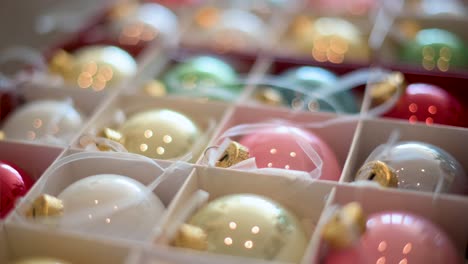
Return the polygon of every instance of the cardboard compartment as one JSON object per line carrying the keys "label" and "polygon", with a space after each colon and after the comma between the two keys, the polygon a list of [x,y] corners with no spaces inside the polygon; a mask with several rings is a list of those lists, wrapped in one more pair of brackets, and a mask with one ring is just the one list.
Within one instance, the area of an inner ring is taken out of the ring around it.
{"label": "cardboard compartment", "polygon": [[[296,4],[292,3],[286,8],[282,8],[266,1],[255,1],[255,3],[244,3],[232,1],[208,1],[207,3],[196,8],[191,15],[190,25],[183,35],[181,41],[182,47],[207,49],[220,54],[236,52],[246,54],[254,54],[261,50],[269,49],[274,45],[278,22],[278,18],[282,17],[285,12],[289,12],[295,8]],[[237,21],[236,25],[233,21]]]}
{"label": "cardboard compartment", "polygon": [[[167,39],[158,38],[157,36],[145,35],[142,28],[134,27],[127,28],[126,31],[118,32],[109,17],[113,15],[122,15],[129,11],[132,3],[108,3],[101,5],[98,11],[87,12],[91,14],[83,14],[82,20],[87,19],[74,32],[57,43],[45,53],[49,56],[55,51],[61,49],[68,51],[73,51],[84,46],[95,45],[110,45],[117,46],[125,50],[139,60],[144,59],[145,55],[151,49],[159,46],[170,45],[177,42],[180,34],[185,28],[187,12],[184,6],[177,6],[170,2],[166,3],[161,3],[164,1],[155,1],[156,4],[162,5],[170,9],[176,15],[178,20],[177,31]],[[74,12],[68,9],[64,12]]]}
{"label": "cardboard compartment", "polygon": [[36,257],[46,257],[66,261],[75,264],[98,263],[126,263],[130,249],[128,246],[114,241],[106,241],[93,239],[83,236],[72,236],[66,233],[58,232],[51,232],[50,230],[29,226],[21,226],[11,223],[0,233],[1,236],[0,241],[3,245],[0,256],[0,263],[9,263],[22,259]]}
{"label": "cardboard compartment", "polygon": [[444,150],[453,156],[462,166],[466,173],[468,170],[468,159],[464,151],[460,146],[464,144],[466,140],[466,129],[446,126],[439,126],[437,125],[429,126],[421,124],[411,124],[401,121],[381,119],[375,119],[371,120],[366,120],[362,121],[361,125],[356,132],[356,140],[350,152],[351,159],[348,164],[349,166],[345,169],[341,180],[345,182],[350,182],[354,181],[355,175],[359,169],[364,163],[367,158],[377,146],[387,143],[391,134],[395,131],[399,133],[399,137],[398,141],[418,141],[428,143],[436,146]]}
{"label": "cardboard compartment", "polygon": [[413,39],[418,31],[424,29],[436,28],[446,30],[454,34],[463,42],[465,50],[468,44],[468,35],[464,27],[468,21],[466,17],[446,16],[439,17],[435,16],[411,16],[403,14],[395,18],[393,27],[387,36],[386,35],[382,45],[376,53],[376,57],[381,63],[390,67],[402,68],[403,69],[407,68],[416,71],[430,75],[436,75],[450,73],[464,75],[468,69],[468,59],[465,53],[464,62],[464,66],[459,66],[448,63],[443,63],[438,65],[437,60],[440,55],[436,53],[432,63],[423,64],[423,61],[418,62],[404,61],[400,58],[404,44]]}
{"label": "cardboard compartment", "polygon": [[[111,239],[112,235],[100,234],[90,234],[86,229],[74,230],[68,227],[64,227],[56,226],[45,221],[28,218],[25,214],[29,209],[33,201],[42,194],[48,194],[56,197],[66,188],[75,182],[87,177],[100,174],[115,174],[125,176],[135,180],[147,186],[154,182],[159,177],[165,177],[156,187],[153,192],[161,201],[165,208],[168,207],[191,172],[193,167],[186,163],[172,163],[164,162],[160,165],[158,162],[137,155],[126,153],[80,152],[74,150],[70,150],[63,154],[60,159],[46,171],[43,176],[19,204],[14,215],[12,213],[6,221],[23,225],[33,225],[48,228],[49,232],[54,232],[58,230],[64,230],[71,233],[97,237]],[[105,206],[94,212],[98,218],[100,214],[108,214]],[[117,200],[115,205],[125,207],[126,201]],[[156,227],[161,219],[154,219],[154,227]],[[118,237],[114,238],[118,240],[126,241],[128,238]],[[79,217],[81,212],[77,212],[76,217]],[[64,211],[67,211],[65,203]],[[153,230],[147,230],[148,233]],[[136,241],[135,238],[131,241]]]}
{"label": "cardboard compartment", "polygon": [[[95,92],[74,87],[69,87],[70,89],[61,86],[49,87],[39,83],[33,83],[18,87],[20,92],[19,96],[21,104],[15,107],[12,112],[9,113],[0,125],[4,125],[5,123],[12,114],[28,104],[38,101],[54,101],[63,102],[73,107],[81,115],[82,123],[78,130],[69,135],[67,133],[66,138],[60,138],[60,142],[57,141],[57,144],[66,146],[72,142],[75,136],[78,136],[80,132],[85,126],[90,118],[94,115],[95,111],[110,97],[110,93]],[[31,139],[24,138],[24,142],[46,145],[54,144],[55,141],[49,141],[35,138],[30,140]],[[35,129],[44,129],[40,127],[43,126],[42,121],[38,119],[37,123],[33,123],[30,128],[33,133]],[[19,139],[9,139],[7,135],[4,140],[9,141],[19,141]],[[55,113],[58,118],[64,111]]]}
{"label": "cardboard compartment", "polygon": [[[468,119],[467,117],[468,109],[464,106],[468,105],[468,90],[462,88],[468,86],[468,74],[461,72],[431,72],[417,69],[402,65],[394,65],[386,68],[396,71],[402,72],[404,75],[406,85],[421,83],[425,83],[437,86],[444,90],[454,97],[461,105],[463,107],[462,114],[459,119],[458,126],[468,127]],[[418,120],[418,121],[423,123],[427,120]],[[422,109],[418,111],[424,111],[427,109]]]}
{"label": "cardboard compartment", "polygon": [[[342,169],[348,156],[350,148],[358,122],[358,120],[345,116],[336,115],[331,113],[323,113],[293,112],[278,108],[272,109],[250,106],[238,106],[227,116],[210,143],[210,146],[220,144],[220,136],[228,129],[235,126],[243,124],[250,124],[263,123],[281,120],[287,123],[295,123],[304,126],[304,129],[314,133],[330,146],[337,158]],[[322,127],[310,128],[306,126],[311,125],[318,124],[328,122],[332,123]],[[237,141],[240,138],[230,138]],[[331,120],[337,121],[332,122]]]}
{"label": "cardboard compartment", "polygon": [[400,192],[393,189],[388,189],[384,190],[367,187],[358,187],[347,185],[339,185],[333,198],[331,204],[343,205],[355,201],[359,202],[363,208],[366,215],[388,211],[408,212],[425,218],[442,229],[455,244],[461,256],[464,255],[467,243],[468,231],[466,224],[468,220],[468,215],[463,213],[468,209],[468,200],[465,198],[446,195],[433,195],[429,193],[420,193]]}
{"label": "cardboard compartment", "polygon": [[[357,59],[351,58],[357,55],[346,53],[348,48],[348,43],[346,43],[346,49],[342,49],[337,43],[319,43],[320,47],[319,51],[314,51],[311,44],[297,43],[298,40],[305,41],[307,29],[312,27],[314,22],[322,17],[339,18],[346,20],[359,30],[361,33],[363,45],[367,45],[368,36],[372,27],[372,23],[366,17],[344,16],[336,16],[324,14],[314,14],[313,10],[303,10],[289,17],[284,23],[287,25],[279,37],[274,52],[273,56],[277,58],[287,58],[307,60],[322,65],[346,65],[343,67],[356,67],[352,64],[356,64],[357,68],[368,66],[370,62],[372,52],[369,48],[368,54]],[[294,32],[303,34],[301,38],[296,37]],[[344,27],[348,30],[348,25]]]}
{"label": "cardboard compartment", "polygon": [[[256,68],[259,58],[256,54],[252,55],[248,55],[237,53],[221,54],[205,49],[196,49],[182,48],[176,49],[172,48],[168,48],[156,53],[150,58],[148,58],[145,64],[140,70],[140,72],[132,84],[129,83],[123,91],[125,93],[133,94],[133,93],[158,97],[184,97],[194,99],[206,100],[207,98],[214,100],[234,101],[241,97],[242,93],[246,85],[246,80]],[[187,88],[187,94],[179,94],[169,93],[168,89],[165,82],[165,75],[172,69],[181,63],[197,56],[211,56],[220,59],[230,65],[235,71],[239,79],[238,83],[228,84],[233,86],[238,84],[241,91],[238,95],[224,94],[230,89],[221,87],[218,89],[226,89],[226,92],[221,91],[218,93],[207,92],[204,94],[201,92],[191,94],[193,88]]]}
{"label": "cardboard compartment", "polygon": [[59,156],[64,150],[64,148],[53,146],[43,146],[34,144],[22,143],[18,142],[0,141],[0,160],[6,161],[15,164],[29,174],[34,179],[38,180],[47,169]]}
{"label": "cardboard compartment", "polygon": [[[201,152],[207,144],[228,106],[222,103],[217,102],[193,101],[182,98],[156,98],[139,95],[121,95],[111,102],[98,114],[94,118],[88,125],[83,134],[85,136],[91,135],[95,136],[99,136],[103,129],[110,128],[118,129],[118,126],[126,119],[139,112],[152,109],[169,109],[180,113],[186,116],[194,122],[199,128],[202,134],[193,145],[192,154],[192,161],[197,160]],[[71,146],[75,148],[82,148],[82,136],[75,141]]]}
{"label": "cardboard compartment", "polygon": [[[310,238],[325,205],[329,194],[335,185],[331,182],[313,181],[306,179],[294,179],[286,177],[251,173],[215,168],[210,168],[197,166],[197,168],[186,183],[174,202],[170,207],[162,228],[163,232],[158,234],[157,239],[157,245],[167,245],[171,243],[174,231],[195,212],[196,209],[201,207],[201,204],[197,204],[197,208],[189,206],[193,201],[194,194],[199,190],[206,191],[209,195],[208,199],[211,200],[230,194],[249,193],[264,196],[277,202],[287,208],[301,220],[308,238]],[[178,255],[184,252],[188,253],[193,252],[194,258],[199,255],[201,259],[203,255],[212,255],[201,252],[168,247],[168,252],[173,252]],[[313,246],[309,244],[304,255],[302,263],[310,263],[309,256],[309,251]],[[220,259],[226,258],[227,263],[234,263],[237,257],[224,256],[218,255],[218,264]],[[240,258],[236,261],[254,261],[254,260]],[[189,212],[191,215],[185,215],[184,212]],[[180,258],[185,258],[182,254]],[[213,255],[212,261],[216,255]]]}
{"label": "cardboard compartment", "polygon": [[[352,107],[343,105],[346,103],[350,104],[351,99],[340,97],[336,102],[337,106],[331,105],[331,109],[322,110],[315,105],[310,105],[310,101],[315,101],[313,95],[316,89],[307,89],[310,87],[300,85],[296,87],[306,92],[295,91],[287,84],[292,85],[292,81],[287,82],[286,78],[280,79],[289,71],[301,67],[316,67],[330,72],[340,78],[347,76],[351,76],[353,71],[360,70],[364,70],[364,68],[358,68],[360,65],[344,64],[321,63],[315,61],[300,59],[283,58],[273,59],[267,56],[265,64],[267,65],[265,74],[261,73],[256,76],[255,81],[252,85],[252,89],[248,91],[247,100],[247,104],[261,105],[266,107],[273,106],[273,107],[280,106],[294,110],[315,111],[349,112]],[[362,100],[364,95],[365,85],[369,79],[362,79],[361,84],[346,90],[353,95],[357,112],[361,109]],[[262,92],[266,88],[270,88],[269,83],[276,93],[274,94],[262,96]],[[317,79],[323,78],[326,81],[328,76],[323,73],[323,76],[315,77]],[[275,99],[278,92],[281,99]],[[304,92],[310,93],[312,98],[307,94]],[[325,102],[325,108],[329,106]],[[303,72],[304,76],[306,76],[306,72]],[[279,84],[279,88],[274,86]],[[320,85],[320,81],[316,82]],[[243,103],[246,101],[240,101]]]}

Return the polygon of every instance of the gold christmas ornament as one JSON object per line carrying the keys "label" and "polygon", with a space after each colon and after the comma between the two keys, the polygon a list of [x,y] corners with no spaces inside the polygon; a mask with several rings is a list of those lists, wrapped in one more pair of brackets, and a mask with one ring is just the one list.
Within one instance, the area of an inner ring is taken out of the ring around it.
{"label": "gold christmas ornament", "polygon": [[157,109],[137,113],[133,115],[117,130],[113,130],[108,128],[104,130],[104,134],[107,138],[121,143],[130,152],[139,154],[156,159],[171,159],[179,157],[191,151],[196,140],[200,137],[201,133],[196,124],[186,116],[180,113],[166,109]]}
{"label": "gold christmas ornament", "polygon": [[366,38],[362,31],[356,26],[350,22],[341,18],[325,17],[319,18],[315,20],[305,16],[298,16],[295,20],[290,31],[294,40],[297,49],[303,52],[310,53],[314,59],[320,62],[329,62],[338,64],[347,61],[368,61],[370,54],[370,50],[367,43]]}

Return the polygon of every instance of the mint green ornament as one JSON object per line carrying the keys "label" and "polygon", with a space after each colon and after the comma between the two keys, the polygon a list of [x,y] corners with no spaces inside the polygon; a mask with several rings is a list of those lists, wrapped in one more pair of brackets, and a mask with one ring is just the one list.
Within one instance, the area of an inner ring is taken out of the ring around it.
{"label": "mint green ornament", "polygon": [[218,58],[209,56],[197,56],[180,63],[171,68],[163,77],[163,81],[166,86],[168,94],[180,95],[192,97],[203,97],[220,100],[230,101],[236,99],[241,90],[239,85],[232,85],[238,82],[238,77],[236,72],[231,65]]}

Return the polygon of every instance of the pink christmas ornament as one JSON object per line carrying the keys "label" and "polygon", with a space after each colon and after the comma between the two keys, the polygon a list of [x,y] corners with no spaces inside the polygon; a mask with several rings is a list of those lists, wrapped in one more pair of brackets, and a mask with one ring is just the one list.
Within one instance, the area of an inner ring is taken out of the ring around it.
{"label": "pink christmas ornament", "polygon": [[433,123],[457,126],[463,125],[464,116],[463,115],[463,108],[460,102],[453,96],[441,88],[435,85],[420,83],[416,83],[407,86],[405,92],[400,99],[395,107],[385,114],[386,117],[390,117],[403,119],[407,119],[411,123],[420,122],[424,122],[428,125],[432,125]]}
{"label": "pink christmas ornament", "polygon": [[279,126],[272,129],[261,129],[253,133],[247,135],[240,139],[239,143],[248,148],[251,157],[255,157],[257,168],[277,168],[304,171],[309,172],[315,169],[317,166],[306,153],[301,145],[307,145],[313,148],[322,161],[323,165],[320,179],[327,180],[338,181],[341,174],[341,169],[337,159],[332,149],[318,136],[308,131],[293,127]]}
{"label": "pink christmas ornament", "polygon": [[456,264],[461,262],[456,250],[455,246],[448,236],[438,227],[424,218],[409,213],[401,212],[385,212],[372,215],[367,219],[366,227],[366,231],[354,245],[345,249],[332,249],[326,257],[324,263],[329,264],[419,264],[425,263],[438,264]]}

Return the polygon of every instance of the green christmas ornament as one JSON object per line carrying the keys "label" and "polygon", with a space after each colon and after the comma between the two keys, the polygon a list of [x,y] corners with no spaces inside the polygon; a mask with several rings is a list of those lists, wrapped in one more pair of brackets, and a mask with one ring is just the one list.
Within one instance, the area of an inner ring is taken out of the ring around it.
{"label": "green christmas ornament", "polygon": [[305,105],[312,110],[327,111],[336,112],[334,111],[353,113],[358,111],[356,100],[350,91],[341,91],[327,95],[327,89],[336,88],[332,86],[338,81],[338,77],[333,73],[325,69],[319,67],[305,66],[294,68],[283,73],[280,77],[280,82],[284,84],[285,87],[296,87],[308,92],[323,96],[323,98],[316,98],[312,95],[303,95],[290,89],[283,89],[282,93],[285,101],[293,105],[298,96],[304,98]]}
{"label": "green christmas ornament", "polygon": [[239,81],[237,74],[233,67],[219,58],[208,56],[197,56],[176,65],[170,69],[163,77],[163,81],[169,94],[180,95],[194,97],[206,97],[211,99],[224,100],[229,101],[235,99],[240,92],[240,86],[234,84]]}
{"label": "green christmas ornament", "polygon": [[458,36],[453,33],[443,29],[434,28],[419,30],[414,39],[403,45],[401,52],[401,60],[414,64],[421,64],[422,67],[427,70],[434,70],[447,71],[453,67],[466,67],[468,64],[468,59],[464,42]]}

